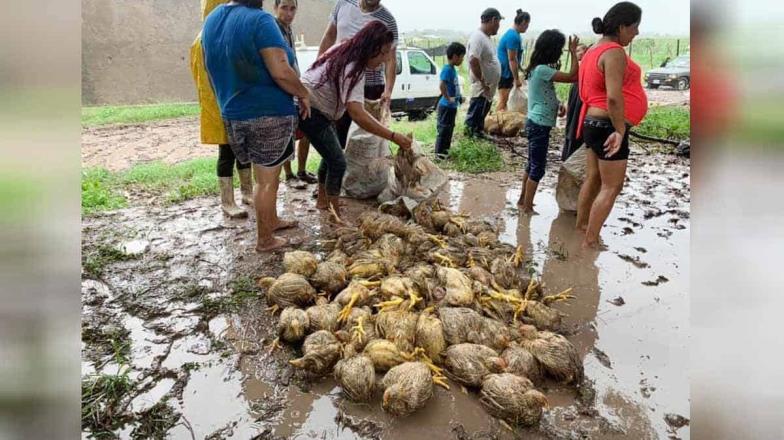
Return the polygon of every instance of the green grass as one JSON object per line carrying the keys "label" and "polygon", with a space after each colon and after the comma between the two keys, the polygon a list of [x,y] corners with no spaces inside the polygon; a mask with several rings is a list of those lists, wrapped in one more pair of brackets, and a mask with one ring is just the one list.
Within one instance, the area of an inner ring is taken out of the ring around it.
{"label": "green grass", "polygon": [[86,276],[93,278],[100,278],[107,266],[115,262],[132,260],[139,257],[135,255],[127,255],[115,246],[107,243],[102,243],[95,248],[86,252],[83,251],[82,260],[82,268]]}
{"label": "green grass", "polygon": [[121,106],[82,107],[81,122],[83,126],[88,127],[112,124],[128,124],[183,117],[188,116],[195,116],[199,114],[199,105],[195,103],[162,103],[164,104]]}
{"label": "green grass", "polygon": [[690,137],[690,113],[689,109],[681,106],[657,106],[649,109],[648,113],[642,123],[633,129],[637,133],[650,136],[669,139],[682,140]]}
{"label": "green grass", "polygon": [[201,306],[199,310],[205,317],[210,318],[220,314],[229,313],[236,313],[246,307],[250,302],[259,298],[260,289],[252,278],[247,276],[243,276],[232,281],[229,285],[231,291],[230,295],[215,298],[211,298],[205,295],[201,298]]}
{"label": "green grass", "polygon": [[134,385],[128,376],[129,369],[124,367],[123,372],[116,375],[109,375],[105,374],[88,376],[83,377],[81,383],[81,422],[82,430],[89,430],[96,438],[108,434],[122,424],[125,417],[123,411]]}
{"label": "green grass", "polygon": [[459,137],[450,150],[450,156],[448,160],[449,166],[456,171],[476,174],[486,172],[499,171],[504,168],[504,162],[497,146],[489,141],[478,139],[473,139],[466,137]]}
{"label": "green grass", "polygon": [[82,171],[81,180],[81,192],[82,214],[89,215],[101,211],[119,209],[127,206],[127,200],[118,190],[117,175],[101,168],[90,168]]}

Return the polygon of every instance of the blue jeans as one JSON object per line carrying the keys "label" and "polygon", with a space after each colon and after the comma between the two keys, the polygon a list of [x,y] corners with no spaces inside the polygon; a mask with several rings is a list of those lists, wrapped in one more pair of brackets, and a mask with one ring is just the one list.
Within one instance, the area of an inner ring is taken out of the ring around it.
{"label": "blue jeans", "polygon": [[550,133],[552,127],[540,125],[535,123],[528,118],[526,121],[526,133],[528,140],[528,161],[525,172],[532,181],[539,182],[544,175],[547,158],[547,153],[549,145]]}
{"label": "blue jeans", "polygon": [[484,131],[484,121],[490,110],[490,102],[484,97],[478,97],[476,98],[471,98],[465,122],[466,129],[470,135],[481,133]]}
{"label": "blue jeans", "polygon": [[435,143],[435,154],[447,154],[450,148],[454,130],[457,111],[457,109],[439,105],[437,112],[437,135]]}
{"label": "blue jeans", "polygon": [[345,156],[340,143],[334,122],[315,108],[311,108],[311,116],[307,119],[300,119],[299,128],[308,138],[313,146],[318,152],[322,158],[318,171],[318,183],[325,186],[326,192],[329,196],[339,196],[341,191],[343,177],[347,167]]}

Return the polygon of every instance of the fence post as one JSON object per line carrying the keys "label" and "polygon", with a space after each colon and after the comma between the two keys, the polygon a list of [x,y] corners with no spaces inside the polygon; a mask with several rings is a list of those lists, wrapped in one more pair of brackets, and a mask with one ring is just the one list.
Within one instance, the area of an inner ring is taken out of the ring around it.
{"label": "fence post", "polygon": [[680,40],[678,39],[676,39],[676,57],[679,56]]}

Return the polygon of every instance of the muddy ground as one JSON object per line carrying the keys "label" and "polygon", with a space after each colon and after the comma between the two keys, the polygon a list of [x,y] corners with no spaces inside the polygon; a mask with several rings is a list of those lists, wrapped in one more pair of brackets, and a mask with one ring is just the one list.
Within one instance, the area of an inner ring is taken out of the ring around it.
{"label": "muddy ground", "polygon": [[[129,208],[83,219],[82,328],[83,375],[126,371],[131,389],[118,400],[111,416],[82,429],[102,428],[108,438],[409,439],[629,439],[690,438],[686,423],[689,416],[689,383],[687,378],[690,171],[688,160],[634,145],[627,184],[603,232],[604,252],[582,252],[574,228],[574,214],[559,212],[554,196],[559,152],[554,148],[536,201],[538,216],[521,216],[514,205],[520,193],[519,173],[501,172],[475,176],[452,173],[441,198],[449,207],[496,222],[502,241],[524,245],[533,267],[541,274],[549,292],[558,292],[573,286],[576,300],[556,307],[568,314],[566,332],[579,349],[591,385],[580,392],[551,383],[544,388],[551,405],[538,428],[512,431],[483,412],[475,393],[440,389],[423,410],[406,419],[392,419],[381,411],[380,404],[358,405],[345,400],[331,378],[312,380],[286,364],[297,352],[290,347],[270,354],[266,347],[274,338],[274,320],[254,282],[259,277],[280,274],[282,254],[258,256],[254,251],[254,220],[228,220],[220,214],[216,198],[200,198],[176,205],[160,205],[134,194]],[[315,209],[309,190],[288,189],[282,185],[278,204],[281,215],[300,219],[300,228],[286,233],[304,242],[300,248],[319,253],[329,227],[326,216]],[[371,202],[348,201],[348,218],[374,206]],[[523,157],[506,153],[506,160],[519,169]]]}

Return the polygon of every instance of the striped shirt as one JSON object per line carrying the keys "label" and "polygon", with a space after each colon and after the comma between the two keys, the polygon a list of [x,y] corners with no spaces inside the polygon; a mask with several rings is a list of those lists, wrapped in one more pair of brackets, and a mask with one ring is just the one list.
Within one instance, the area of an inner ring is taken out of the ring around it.
{"label": "striped shirt", "polygon": [[[330,16],[330,20],[337,28],[336,44],[351,38],[363,28],[368,23],[372,21],[381,21],[394,34],[394,45],[396,46],[398,42],[398,30],[396,22],[392,14],[383,6],[370,13],[364,13],[360,8],[357,0],[338,0],[333,11]],[[381,85],[385,85],[384,69],[383,65],[376,69],[367,69],[365,75],[365,82],[367,86]]]}

